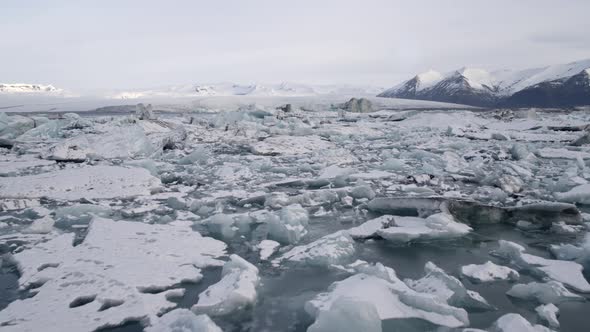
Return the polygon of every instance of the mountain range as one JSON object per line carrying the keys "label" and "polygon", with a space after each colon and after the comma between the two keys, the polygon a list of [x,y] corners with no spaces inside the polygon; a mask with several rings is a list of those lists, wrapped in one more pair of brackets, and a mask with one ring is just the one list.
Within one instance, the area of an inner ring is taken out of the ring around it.
{"label": "mountain range", "polygon": [[522,70],[506,70],[488,71],[483,69],[466,67],[444,74],[431,70],[414,77],[378,94],[379,97],[400,98],[446,102],[484,107],[564,107],[590,104],[590,59],[570,63]]}

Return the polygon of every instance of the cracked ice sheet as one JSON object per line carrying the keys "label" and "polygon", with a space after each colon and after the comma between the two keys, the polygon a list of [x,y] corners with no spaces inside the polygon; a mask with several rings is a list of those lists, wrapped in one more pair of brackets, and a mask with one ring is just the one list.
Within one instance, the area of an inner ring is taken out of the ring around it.
{"label": "cracked ice sheet", "polygon": [[92,199],[107,198],[123,198],[150,194],[151,190],[161,186],[160,180],[152,176],[146,169],[138,168],[130,168],[115,166],[89,166],[77,168],[70,168],[42,174],[9,178],[0,178],[0,198],[31,198],[46,197],[61,200],[77,200],[81,198]]}
{"label": "cracked ice sheet", "polygon": [[[0,325],[5,325],[2,331],[91,331],[103,326],[116,326],[130,320],[151,319],[177,305],[167,300],[167,292],[175,292],[171,288],[184,281],[197,282],[202,278],[200,268],[213,265],[217,266],[222,263],[217,258],[225,255],[225,244],[220,241],[202,236],[188,227],[161,225],[150,225],[138,222],[116,221],[96,217],[90,225],[87,236],[79,246],[72,246],[74,236],[71,232],[14,255],[21,275],[19,282],[22,287],[44,284],[35,290],[37,294],[33,297],[13,302],[0,313]],[[162,291],[154,294],[141,291]],[[90,303],[75,306],[86,301]]]}

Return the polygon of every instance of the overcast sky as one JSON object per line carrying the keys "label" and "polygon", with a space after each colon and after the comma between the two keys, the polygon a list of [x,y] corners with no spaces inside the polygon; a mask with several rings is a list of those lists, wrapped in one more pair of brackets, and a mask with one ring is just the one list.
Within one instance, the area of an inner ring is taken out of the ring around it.
{"label": "overcast sky", "polygon": [[278,0],[140,1],[109,0],[93,1],[0,0],[0,82],[50,83],[62,88],[77,89],[150,87],[186,83],[231,81],[240,83],[261,82],[342,83],[390,86],[417,73],[430,69],[447,71],[467,65],[488,68],[522,68],[567,62],[590,57],[590,0],[510,0],[476,1],[312,0],[282,1]]}

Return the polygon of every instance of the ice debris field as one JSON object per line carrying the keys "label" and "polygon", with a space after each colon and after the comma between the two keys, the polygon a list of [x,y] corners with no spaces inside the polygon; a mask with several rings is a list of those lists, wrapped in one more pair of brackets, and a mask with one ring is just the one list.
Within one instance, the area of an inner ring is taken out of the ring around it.
{"label": "ice debris field", "polygon": [[0,114],[0,331],[504,331],[586,331],[590,322],[590,130],[590,113],[584,111],[496,110],[393,111],[363,104],[352,107],[330,104],[270,106],[255,105],[215,106],[177,112],[155,111],[150,105],[137,105],[135,113],[111,114]]}

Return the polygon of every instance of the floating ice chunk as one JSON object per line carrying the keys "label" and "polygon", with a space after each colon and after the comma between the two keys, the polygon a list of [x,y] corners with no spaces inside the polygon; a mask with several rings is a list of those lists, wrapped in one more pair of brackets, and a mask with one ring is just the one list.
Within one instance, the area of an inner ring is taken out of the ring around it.
{"label": "floating ice chunk", "polygon": [[318,136],[288,136],[275,136],[269,137],[264,140],[251,145],[251,150],[254,154],[265,155],[298,155],[310,153],[316,151],[327,150],[335,148],[334,144],[322,139]]}
{"label": "floating ice chunk", "polygon": [[525,253],[525,248],[520,245],[510,241],[500,240],[499,243],[500,245],[495,254],[508,259],[519,268],[543,275],[549,278],[560,282],[576,290],[583,292],[590,292],[590,284],[587,282],[582,273],[583,267],[579,264],[574,262],[557,260],[546,259],[541,257]]}
{"label": "floating ice chunk", "polygon": [[307,265],[320,266],[326,267],[331,265],[340,264],[345,261],[350,259],[355,253],[354,240],[344,231],[340,231],[328,235],[308,244],[295,247],[273,261],[275,265],[285,260],[297,263],[302,263]]}
{"label": "floating ice chunk", "polygon": [[205,148],[201,147],[198,147],[186,156],[180,159],[178,163],[187,165],[190,164],[202,164],[206,163],[209,158],[208,152]]}
{"label": "floating ice chunk", "polygon": [[559,223],[554,223],[551,228],[551,231],[557,234],[566,235],[576,234],[584,231],[585,227],[581,225],[568,225],[564,222],[557,222]]}
{"label": "floating ice chunk", "polygon": [[196,315],[188,309],[175,309],[165,314],[159,318],[150,326],[145,329],[145,332],[223,332],[207,315]]}
{"label": "floating ice chunk", "polygon": [[584,184],[575,187],[567,192],[560,193],[558,192],[554,193],[554,197],[559,201],[573,203],[590,204],[590,184]]}
{"label": "floating ice chunk", "polygon": [[550,304],[541,305],[535,308],[535,310],[541,319],[547,322],[551,328],[559,328],[560,324],[557,317],[559,313],[559,308],[552,303],[548,303]]}
{"label": "floating ice chunk", "polygon": [[44,166],[49,166],[57,164],[53,161],[50,161],[29,157],[27,155],[17,158],[11,158],[4,161],[0,161],[0,176],[16,176],[20,173],[27,170]]}
{"label": "floating ice chunk", "polygon": [[379,230],[393,226],[395,226],[394,220],[394,216],[387,215],[369,220],[358,226],[352,228],[347,231],[350,236],[355,239],[364,239],[374,237]]}
{"label": "floating ice chunk", "polygon": [[42,218],[34,220],[34,221],[26,230],[25,228],[25,232],[30,233],[46,234],[52,232],[55,221],[52,217],[48,216],[46,216],[42,217]]}
{"label": "floating ice chunk", "polygon": [[493,308],[479,293],[466,289],[464,285],[456,278],[447,274],[432,262],[427,262],[424,269],[426,274],[423,278],[416,280],[407,279],[403,281],[416,292],[432,294],[440,300],[454,306],[477,309],[484,309],[489,310]]}
{"label": "floating ice chunk", "polygon": [[140,120],[146,120],[155,119],[154,113],[153,112],[153,108],[151,104],[145,105],[142,103],[140,103],[136,105],[136,117]]}
{"label": "floating ice chunk", "polygon": [[544,326],[540,325],[533,325],[526,320],[525,318],[518,314],[511,313],[501,316],[489,329],[490,332],[550,332],[553,331]]}
{"label": "floating ice chunk", "polygon": [[522,191],[524,183],[521,179],[515,176],[506,174],[497,179],[497,183],[499,187],[507,193],[510,194],[518,193],[518,192]]}
{"label": "floating ice chunk", "polygon": [[12,139],[16,138],[28,131],[34,128],[47,122],[48,120],[47,118],[37,117],[32,117],[17,115],[7,116],[6,113],[0,113],[0,114],[5,115],[0,118],[0,136],[5,138]]}
{"label": "floating ice chunk", "polygon": [[538,156],[542,158],[549,159],[563,159],[576,160],[579,158],[586,159],[590,159],[590,153],[578,151],[574,151],[562,148],[542,148],[537,151]]}
{"label": "floating ice chunk", "polygon": [[550,247],[551,251],[555,254],[558,259],[569,260],[574,260],[583,265],[586,269],[590,269],[590,234],[587,234],[584,239],[580,246],[575,246],[570,244],[560,245],[554,245]]}
{"label": "floating ice chunk", "polygon": [[88,155],[92,155],[94,152],[91,148],[87,147],[90,145],[87,139],[83,135],[81,138],[77,138],[74,140],[67,140],[56,144],[50,147],[46,153],[44,154],[44,158],[50,160],[72,162],[82,162],[86,160]]}
{"label": "floating ice chunk", "polygon": [[205,313],[214,316],[226,315],[234,312],[254,303],[256,300],[256,287],[259,282],[258,269],[253,265],[237,255],[232,254],[229,261],[223,266],[222,274],[222,278],[219,282],[212,285],[199,295],[199,301],[190,309],[194,312],[199,313]]}
{"label": "floating ice chunk", "polygon": [[57,226],[63,225],[82,224],[89,224],[94,214],[101,217],[107,217],[114,212],[108,207],[104,206],[89,204],[75,204],[75,205],[57,208],[55,211],[55,218]]}
{"label": "floating ice chunk", "polygon": [[406,166],[405,162],[403,160],[392,158],[388,158],[390,159],[385,160],[383,164],[382,163],[381,168],[385,170],[400,171],[404,170]]}
{"label": "floating ice chunk", "polygon": [[491,138],[495,140],[506,141],[512,140],[509,138],[511,137],[504,134],[497,132],[491,134]]}
{"label": "floating ice chunk", "polygon": [[325,168],[320,172],[319,177],[321,179],[329,179],[348,175],[352,173],[354,171],[350,168],[343,168],[336,165],[332,165]]}
{"label": "floating ice chunk", "polygon": [[536,301],[544,304],[553,303],[561,303],[567,301],[583,301],[584,298],[567,290],[562,283],[553,280],[545,283],[532,282],[527,284],[516,284],[506,293],[508,295],[526,300],[536,300]]}
{"label": "floating ice chunk", "polygon": [[461,273],[473,281],[480,282],[487,282],[499,280],[518,280],[520,276],[518,272],[508,267],[495,264],[490,261],[480,265],[472,264],[461,267]]}
{"label": "floating ice chunk", "polygon": [[130,166],[139,167],[146,169],[150,172],[151,175],[157,177],[158,175],[158,167],[156,163],[151,159],[140,159],[138,160],[129,160],[125,162],[124,161],[124,165]]}
{"label": "floating ice chunk", "polygon": [[510,152],[514,160],[523,160],[528,158],[531,154],[525,145],[520,143],[516,143],[511,147]]}
{"label": "floating ice chunk", "polygon": [[308,213],[300,204],[294,204],[282,208],[279,214],[279,218],[270,218],[268,221],[268,234],[270,238],[285,244],[291,244],[298,243],[307,232],[306,228],[309,220]]}
{"label": "floating ice chunk", "polygon": [[370,302],[360,300],[353,298],[349,298],[342,296],[333,301],[329,309],[320,312],[314,323],[306,330],[309,332],[331,332],[335,331],[348,332],[360,331],[367,332],[382,332],[381,320],[375,306]]}
{"label": "floating ice chunk", "polygon": [[519,220],[518,222],[517,220],[516,226],[518,229],[525,230],[537,230],[542,228],[544,226],[542,225],[536,224],[523,220]]}
{"label": "floating ice chunk", "polygon": [[388,214],[393,214],[409,210],[417,212],[421,210],[434,211],[441,210],[441,206],[448,200],[443,197],[427,197],[423,198],[405,197],[376,197],[368,203],[368,208],[373,211]]}
{"label": "floating ice chunk", "polygon": [[71,169],[66,169],[35,175],[23,176],[15,178],[0,178],[0,198],[31,198],[46,197],[54,199],[71,200],[77,200],[81,198],[91,199],[104,198],[129,197],[143,195],[149,195],[151,190],[160,186],[160,180],[150,175],[147,170],[138,168],[128,168],[117,166],[91,166]]}
{"label": "floating ice chunk", "polygon": [[363,185],[358,185],[352,188],[351,192],[351,196],[356,199],[361,199],[363,198],[372,199],[376,196],[375,192],[370,185],[365,184]]}
{"label": "floating ice chunk", "polygon": [[243,226],[245,232],[249,229],[249,225],[254,221],[246,214],[228,214],[218,213],[202,221],[206,225],[213,236],[219,237],[226,240],[234,238],[240,230],[239,226]]}
{"label": "floating ice chunk", "polygon": [[90,225],[88,232],[82,243],[73,247],[73,233],[64,234],[14,255],[20,274],[19,283],[22,288],[42,285],[34,290],[38,293],[33,297],[13,302],[0,313],[0,323],[5,331],[92,331],[105,326],[116,326],[133,319],[144,319],[148,322],[177,305],[168,300],[168,289],[183,282],[196,282],[202,278],[200,268],[221,263],[216,258],[225,255],[225,245],[220,241],[203,237],[189,228],[163,225],[151,225],[139,222],[115,221],[96,217]]}
{"label": "floating ice chunk", "polygon": [[261,260],[266,260],[275,253],[278,248],[281,244],[277,242],[272,240],[262,240],[256,247],[260,250],[259,254]]}
{"label": "floating ice chunk", "polygon": [[456,222],[451,215],[442,213],[432,215],[427,218],[409,217],[402,217],[394,216],[394,226],[377,230],[377,235],[389,241],[403,243],[414,241],[425,241],[439,239],[451,239],[463,236],[470,232],[473,229],[465,224]]}
{"label": "floating ice chunk", "polygon": [[388,178],[397,177],[397,174],[379,170],[371,170],[371,171],[359,173],[355,173],[348,176],[353,179],[370,180],[375,180]]}
{"label": "floating ice chunk", "polygon": [[[424,294],[413,291],[394,275],[390,275],[395,280],[387,280],[376,276],[360,273],[341,281],[333,283],[329,288],[327,293],[321,293],[312,300],[305,304],[305,311],[318,318],[324,311],[331,311],[335,303],[343,299],[353,299],[359,302],[372,304],[376,310],[380,320],[399,319],[419,319],[429,322],[435,326],[456,327],[467,325],[469,321],[465,310],[453,307],[428,294]],[[359,306],[359,312],[366,312],[366,305]]]}

